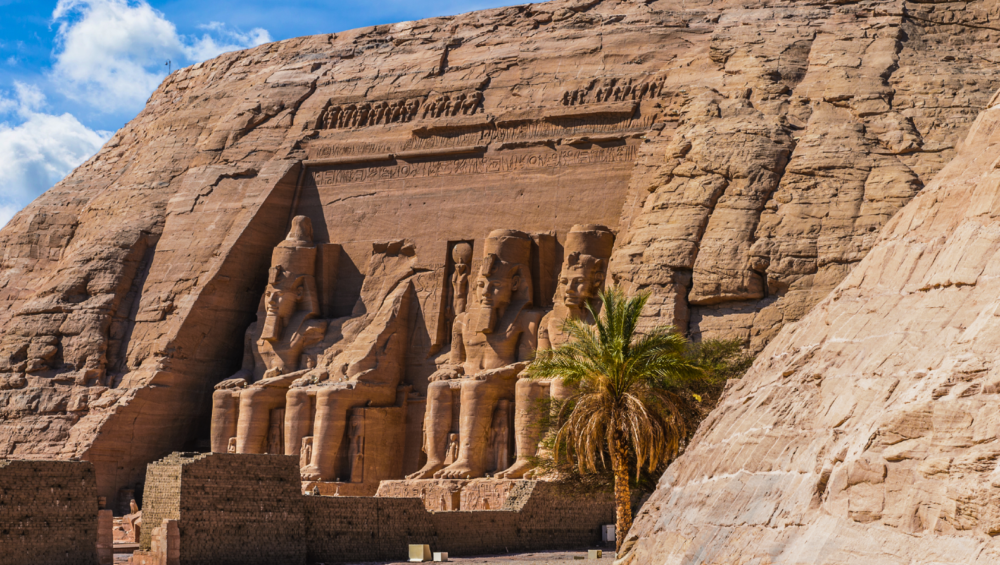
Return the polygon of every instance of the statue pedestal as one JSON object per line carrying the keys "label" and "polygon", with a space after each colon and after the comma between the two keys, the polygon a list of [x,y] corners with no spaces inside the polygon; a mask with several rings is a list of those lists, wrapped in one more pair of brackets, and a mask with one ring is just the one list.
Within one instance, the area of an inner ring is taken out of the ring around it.
{"label": "statue pedestal", "polygon": [[427,480],[390,480],[382,481],[375,496],[387,498],[420,498],[424,503],[425,508],[430,511],[471,511],[498,510],[503,507],[513,486],[527,482],[518,480],[482,478],[470,480],[431,479]]}
{"label": "statue pedestal", "polygon": [[305,495],[313,493],[315,488],[319,488],[319,495],[324,496],[370,497],[375,496],[379,486],[378,484],[362,483],[332,482],[314,481],[307,481],[302,483],[302,491]]}

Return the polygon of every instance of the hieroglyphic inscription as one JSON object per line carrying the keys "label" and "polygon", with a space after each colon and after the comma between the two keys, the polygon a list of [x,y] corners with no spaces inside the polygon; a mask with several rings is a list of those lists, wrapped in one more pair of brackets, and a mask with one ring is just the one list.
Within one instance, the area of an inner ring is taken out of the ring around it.
{"label": "hieroglyphic inscription", "polygon": [[602,163],[633,162],[637,155],[637,145],[625,145],[611,148],[597,148],[586,151],[553,151],[546,153],[474,157],[411,163],[398,162],[392,165],[347,169],[330,169],[312,172],[314,182],[319,186],[325,186],[455,175],[472,175],[500,173]]}
{"label": "hieroglyphic inscription", "polygon": [[436,149],[458,146],[488,145],[495,142],[499,143],[543,139],[555,139],[585,135],[640,132],[648,130],[652,126],[653,120],[652,116],[626,120],[611,119],[567,120],[560,124],[541,122],[511,126],[503,126],[472,132],[458,133],[454,135],[436,135],[424,138],[415,137],[400,143],[386,143],[354,142],[343,144],[328,144],[313,142],[308,146],[309,159],[318,159],[354,155],[385,154],[411,150]]}

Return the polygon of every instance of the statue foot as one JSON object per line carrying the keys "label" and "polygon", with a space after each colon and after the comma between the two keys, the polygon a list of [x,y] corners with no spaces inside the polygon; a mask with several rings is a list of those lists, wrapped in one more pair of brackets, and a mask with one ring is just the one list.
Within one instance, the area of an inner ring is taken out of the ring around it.
{"label": "statue foot", "polygon": [[505,470],[496,474],[495,477],[499,479],[518,479],[523,478],[529,472],[533,470],[535,466],[528,461],[524,460],[518,460],[512,466]]}
{"label": "statue foot", "polygon": [[445,466],[441,463],[438,463],[428,462],[423,468],[416,472],[406,476],[406,479],[411,480],[421,480],[433,478],[435,474]]}
{"label": "statue foot", "polygon": [[456,462],[441,470],[434,474],[434,478],[443,479],[469,479],[483,476],[484,472],[474,470],[471,466],[461,461]]}
{"label": "statue foot", "polygon": [[322,480],[321,476],[317,467],[313,465],[308,465],[310,466],[305,467],[300,470],[301,480],[304,481],[320,481]]}

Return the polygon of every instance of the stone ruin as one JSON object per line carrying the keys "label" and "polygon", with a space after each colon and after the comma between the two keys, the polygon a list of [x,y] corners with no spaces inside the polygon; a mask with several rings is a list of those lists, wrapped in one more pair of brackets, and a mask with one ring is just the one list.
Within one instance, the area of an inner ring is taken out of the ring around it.
{"label": "stone ruin", "polygon": [[[493,485],[524,484],[537,443],[529,404],[567,394],[560,384],[518,380],[518,364],[560,339],[551,321],[580,314],[557,286],[606,267],[608,281],[653,293],[642,324],[672,324],[694,337],[736,338],[758,353],[791,322],[808,329],[780,339],[741,389],[734,386],[636,525],[648,541],[634,544],[634,559],[704,546],[719,528],[734,532],[723,545],[736,555],[757,534],[784,548],[801,524],[825,532],[833,512],[842,532],[905,532],[876,538],[868,552],[912,553],[914,533],[953,561],[968,562],[979,546],[967,532],[993,533],[990,480],[992,357],[973,341],[944,342],[991,325],[966,315],[964,296],[991,305],[991,286],[977,276],[991,251],[992,226],[955,228],[954,263],[890,262],[892,245],[877,246],[882,228],[919,192],[923,226],[958,222],[925,187],[964,149],[953,169],[994,163],[996,155],[968,153],[991,148],[992,114],[962,143],[1000,83],[992,51],[999,39],[993,2],[715,2],[560,0],[289,40],[223,55],[169,75],[141,112],[88,161],[0,229],[0,459],[84,459],[93,466],[97,493],[117,515],[127,515],[131,498],[141,499],[147,464],[179,450],[292,453],[309,492],[369,495],[382,477],[383,495],[427,492],[424,502],[442,509],[494,507],[504,487],[470,486],[479,479],[434,478],[489,474]],[[873,247],[892,272],[867,264],[860,303],[872,298],[868,314],[831,302],[803,317],[842,283]],[[616,237],[606,266],[600,242],[571,263],[573,225],[604,225]],[[931,428],[952,461],[920,459],[929,447],[913,435]],[[970,177],[954,186],[982,186],[974,198],[949,187],[952,201],[988,202],[993,185]],[[479,277],[500,278],[494,303],[486,308],[475,291]],[[902,516],[881,508],[916,485]],[[780,473],[798,498],[788,515],[784,489],[773,489]],[[891,309],[884,296],[938,299]],[[908,283],[901,274],[913,263],[931,275]],[[907,335],[884,337],[891,312]],[[899,405],[897,395],[926,393],[929,401]],[[937,543],[954,528],[964,550]],[[976,408],[972,439],[952,425],[970,419]],[[707,505],[704,492],[740,492]],[[909,244],[925,236],[917,232],[890,240]],[[773,493],[767,507],[755,493]],[[847,343],[870,331],[863,345]]]}
{"label": "stone ruin", "polygon": [[[374,495],[383,481],[444,479],[467,480],[490,476],[518,479],[530,471],[542,436],[538,399],[565,399],[571,392],[557,381],[529,381],[523,371],[539,349],[555,347],[567,340],[560,327],[567,318],[589,319],[586,304],[599,313],[598,295],[605,283],[615,235],[603,225],[572,225],[566,233],[532,233],[507,229],[467,234],[464,239],[432,247],[444,251],[444,257],[430,257],[446,266],[430,276],[414,267],[428,260],[412,242],[373,243],[361,295],[350,316],[323,318],[337,298],[335,264],[327,256],[343,249],[339,243],[315,243],[311,219],[305,215],[293,218],[288,236],[272,250],[267,286],[261,298],[256,321],[246,330],[243,368],[214,387],[211,433],[212,452],[287,455],[298,459],[305,492],[346,495]],[[422,320],[435,320],[442,343],[413,339],[413,327]]]}

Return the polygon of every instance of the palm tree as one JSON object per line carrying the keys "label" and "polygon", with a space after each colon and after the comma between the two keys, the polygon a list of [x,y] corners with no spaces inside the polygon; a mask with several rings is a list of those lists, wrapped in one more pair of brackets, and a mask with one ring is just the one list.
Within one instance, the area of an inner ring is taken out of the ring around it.
{"label": "palm tree", "polygon": [[652,472],[675,455],[686,430],[678,406],[678,397],[672,392],[704,374],[697,364],[685,356],[687,340],[667,325],[642,334],[637,333],[637,325],[649,293],[628,299],[620,288],[612,288],[601,294],[602,316],[598,317],[588,305],[596,326],[572,319],[566,321],[563,329],[570,337],[567,343],[553,350],[542,351],[528,369],[530,378],[559,378],[578,391],[558,409],[555,442],[555,458],[558,462],[561,450],[584,473],[597,471],[598,462],[606,468],[605,455],[609,457],[613,474],[616,509],[616,550],[620,547],[632,523],[629,471],[630,455],[635,457],[637,478],[644,464]]}

